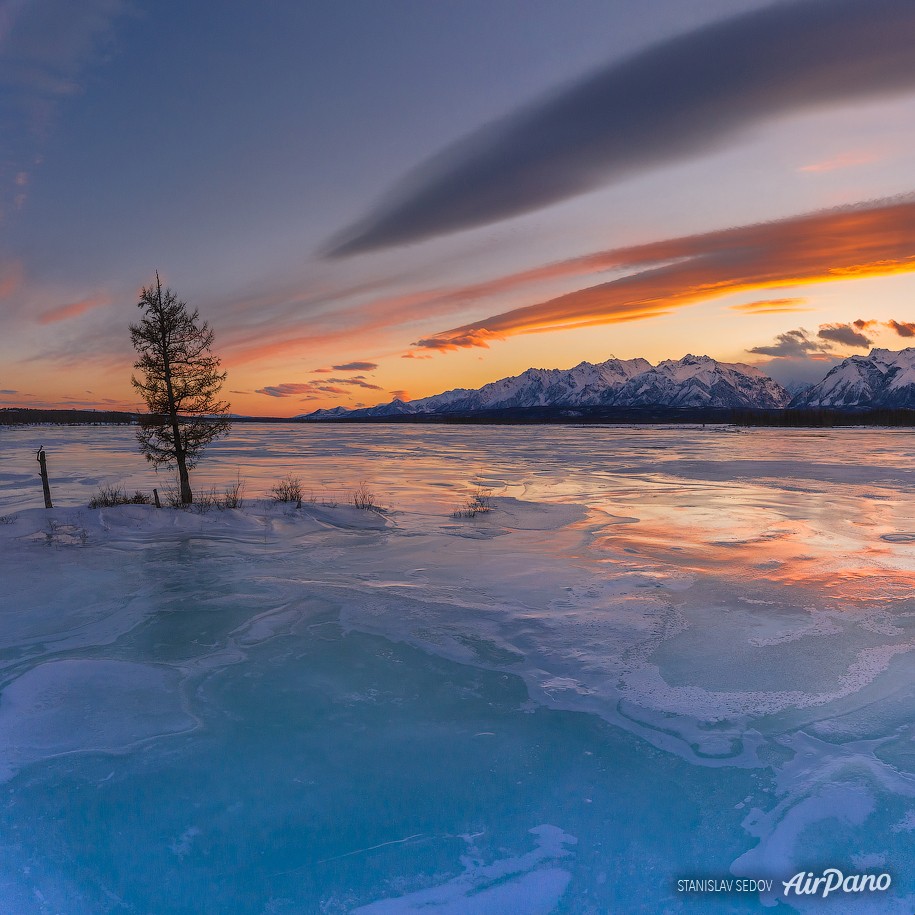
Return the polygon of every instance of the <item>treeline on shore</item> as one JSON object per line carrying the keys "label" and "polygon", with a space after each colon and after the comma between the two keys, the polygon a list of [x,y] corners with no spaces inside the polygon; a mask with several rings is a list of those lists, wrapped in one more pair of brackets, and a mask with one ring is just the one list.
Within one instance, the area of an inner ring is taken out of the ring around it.
{"label": "treeline on shore", "polygon": [[[915,408],[882,408],[862,410],[814,408],[770,410],[706,408],[529,407],[459,413],[413,414],[386,416],[346,416],[315,420],[274,417],[231,417],[234,423],[286,423],[317,422],[325,424],[381,423],[495,425],[581,424],[729,424],[747,427],[776,427],[821,428],[857,426],[915,427]],[[116,411],[77,410],[24,408],[0,408],[0,425],[26,425],[45,424],[68,425],[140,425],[155,418],[147,414]]]}
{"label": "treeline on shore", "polygon": [[[136,425],[157,419],[150,414],[134,412],[68,409],[10,408],[0,408],[0,425],[36,425],[41,424],[64,425]],[[293,420],[280,417],[233,417],[232,422],[286,423]]]}
{"label": "treeline on shore", "polygon": [[139,420],[139,414],[119,411],[109,411],[65,409],[11,408],[2,408],[0,412],[0,425],[26,425],[39,424],[84,425],[88,424],[123,425],[136,424]]}
{"label": "treeline on shore", "polygon": [[630,408],[598,407],[529,407],[480,411],[378,416],[339,416],[305,421],[336,424],[373,423],[516,425],[561,424],[727,424],[750,427],[792,427],[889,426],[898,427],[915,426],[915,409],[886,409],[856,410],[828,409],[785,409],[681,408],[660,407]]}

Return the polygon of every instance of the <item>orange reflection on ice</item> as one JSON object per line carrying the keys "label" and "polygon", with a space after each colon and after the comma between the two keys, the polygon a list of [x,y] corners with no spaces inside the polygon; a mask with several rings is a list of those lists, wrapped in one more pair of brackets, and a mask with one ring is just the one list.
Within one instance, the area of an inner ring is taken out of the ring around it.
{"label": "orange reflection on ice", "polygon": [[[648,566],[729,580],[742,587],[771,585],[795,587],[811,596],[818,608],[850,603],[890,602],[915,597],[915,542],[888,542],[881,537],[895,526],[889,522],[897,507],[890,502],[864,498],[855,493],[833,496],[820,492],[799,493],[790,489],[733,482],[726,485],[710,484],[681,487],[645,487],[625,501],[617,498],[603,506],[617,516],[615,522],[601,528],[589,546],[608,565],[629,565],[640,560]],[[619,516],[632,513],[628,523],[619,523]]]}

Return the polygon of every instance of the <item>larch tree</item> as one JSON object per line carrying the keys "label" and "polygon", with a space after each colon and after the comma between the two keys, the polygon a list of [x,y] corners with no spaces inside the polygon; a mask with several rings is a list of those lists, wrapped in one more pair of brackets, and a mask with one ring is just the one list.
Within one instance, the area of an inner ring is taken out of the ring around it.
{"label": "larch tree", "polygon": [[143,419],[137,432],[140,449],[148,461],[157,466],[173,467],[177,471],[181,503],[187,505],[194,502],[188,472],[195,467],[207,445],[230,430],[229,404],[217,398],[227,375],[220,370],[220,360],[212,352],[213,332],[207,323],[200,321],[198,309],[188,312],[187,303],[180,301],[170,288],[163,290],[157,273],[155,287],[143,288],[138,306],[144,313],[141,321],[130,325],[131,341],[139,356],[134,366],[141,376],[132,376],[131,381],[147,405],[149,416]]}

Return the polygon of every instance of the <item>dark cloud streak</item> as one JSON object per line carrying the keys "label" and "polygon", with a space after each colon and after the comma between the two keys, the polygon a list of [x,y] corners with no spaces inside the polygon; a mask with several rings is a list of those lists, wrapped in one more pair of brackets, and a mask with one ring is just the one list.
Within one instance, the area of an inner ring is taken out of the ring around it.
{"label": "dark cloud streak", "polygon": [[337,371],[371,371],[378,368],[378,364],[365,361],[357,361],[333,366],[331,367]]}
{"label": "dark cloud streak", "polygon": [[278,398],[303,395],[334,394],[344,394],[348,393],[344,386],[373,390],[383,390],[380,386],[366,382],[362,377],[355,378],[331,378],[318,381],[312,381],[301,383],[284,383],[276,385],[271,385],[255,390],[255,393]]}
{"label": "dark cloud streak", "polygon": [[414,169],[371,213],[330,241],[326,254],[337,257],[404,244],[513,217],[562,201],[633,173],[715,149],[750,126],[773,117],[829,103],[891,94],[915,88],[915,4],[910,0],[807,0],[778,4],[712,24],[655,45],[599,71],[575,85],[481,129]]}
{"label": "dark cloud streak", "polygon": [[818,338],[852,347],[865,348],[872,344],[873,340],[849,324],[833,324],[821,326],[818,332]]}

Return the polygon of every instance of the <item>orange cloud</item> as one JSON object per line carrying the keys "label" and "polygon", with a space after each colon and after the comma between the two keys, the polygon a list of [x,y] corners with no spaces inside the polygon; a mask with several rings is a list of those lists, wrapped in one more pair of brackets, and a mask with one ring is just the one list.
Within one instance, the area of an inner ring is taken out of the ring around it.
{"label": "orange cloud", "polygon": [[466,333],[460,334],[454,333],[446,339],[441,339],[437,337],[418,341],[414,346],[436,349],[442,351],[454,351],[460,348],[471,347],[489,348],[489,340],[504,340],[506,335],[491,331],[485,328],[469,329]]}
{"label": "orange cloud", "polygon": [[99,296],[88,297],[75,302],[57,306],[39,315],[37,319],[38,323],[44,325],[66,320],[77,317],[93,309],[110,304],[110,298],[104,294]]}
{"label": "orange cloud", "polygon": [[505,336],[638,320],[727,294],[915,271],[915,197],[837,209],[771,222],[678,238],[592,255],[594,262],[641,269],[627,276],[447,330],[419,342],[420,347],[445,351]]}
{"label": "orange cloud", "polygon": [[780,298],[776,299],[767,299],[730,306],[731,310],[749,314],[770,314],[807,312],[812,309],[800,307],[806,304],[807,300],[803,298]]}
{"label": "orange cloud", "polygon": [[[914,200],[909,198],[801,216],[776,222],[591,253],[476,283],[394,294],[304,317],[290,315],[286,320],[264,320],[255,335],[248,324],[220,334],[220,348],[230,366],[285,356],[313,354],[345,345],[398,346],[397,333],[418,320],[459,314],[488,300],[508,297],[509,306],[543,282],[591,277],[611,271],[621,278],[536,305],[514,309],[422,339],[416,349],[400,354],[405,359],[431,358],[434,352],[487,345],[503,336],[649,319],[686,305],[725,294],[912,270],[913,247],[905,240]],[[273,299],[268,296],[256,301],[255,313],[269,314]],[[787,311],[786,299],[764,300],[782,311]],[[247,300],[233,311],[246,311]]]}

